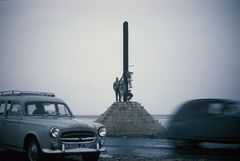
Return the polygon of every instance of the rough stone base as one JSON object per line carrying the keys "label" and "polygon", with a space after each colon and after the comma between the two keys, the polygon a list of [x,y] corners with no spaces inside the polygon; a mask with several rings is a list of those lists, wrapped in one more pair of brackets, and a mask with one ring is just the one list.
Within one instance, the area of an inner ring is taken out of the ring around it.
{"label": "rough stone base", "polygon": [[161,137],[164,131],[165,130],[163,126],[158,122],[145,110],[143,106],[137,102],[115,102],[95,121],[104,124],[106,127],[108,132],[108,136],[116,136],[137,137]]}

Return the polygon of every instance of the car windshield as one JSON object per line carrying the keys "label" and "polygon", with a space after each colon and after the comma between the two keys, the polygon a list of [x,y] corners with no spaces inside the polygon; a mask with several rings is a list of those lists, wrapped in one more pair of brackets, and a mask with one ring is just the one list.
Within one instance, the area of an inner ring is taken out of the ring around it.
{"label": "car windshield", "polygon": [[25,115],[30,116],[72,116],[71,113],[66,105],[62,103],[43,102],[42,102],[30,102],[32,103],[27,103],[25,109]]}

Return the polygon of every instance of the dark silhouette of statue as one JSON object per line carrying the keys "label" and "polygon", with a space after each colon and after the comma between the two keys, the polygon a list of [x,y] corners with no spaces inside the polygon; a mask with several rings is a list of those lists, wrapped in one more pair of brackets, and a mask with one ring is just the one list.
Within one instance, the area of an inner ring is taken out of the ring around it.
{"label": "dark silhouette of statue", "polygon": [[119,81],[117,76],[116,79],[114,83],[113,84],[113,88],[115,92],[116,100],[116,102],[120,101],[120,93],[119,89],[120,83],[120,79]]}

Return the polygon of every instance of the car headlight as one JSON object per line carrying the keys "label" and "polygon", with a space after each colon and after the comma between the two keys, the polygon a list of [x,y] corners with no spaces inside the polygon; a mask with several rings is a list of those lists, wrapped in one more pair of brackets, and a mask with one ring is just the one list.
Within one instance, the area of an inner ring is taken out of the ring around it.
{"label": "car headlight", "polygon": [[99,128],[98,132],[99,136],[103,137],[106,136],[107,131],[105,127],[100,127],[102,128]]}
{"label": "car headlight", "polygon": [[58,137],[60,130],[60,129],[56,127],[52,127],[50,130],[50,136],[54,138]]}

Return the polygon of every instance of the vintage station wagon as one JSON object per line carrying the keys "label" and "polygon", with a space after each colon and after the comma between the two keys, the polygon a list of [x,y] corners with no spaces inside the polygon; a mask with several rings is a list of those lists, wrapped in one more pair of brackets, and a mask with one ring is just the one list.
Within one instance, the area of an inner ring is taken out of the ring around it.
{"label": "vintage station wagon", "polygon": [[39,92],[9,91],[0,92],[0,146],[12,150],[25,152],[26,156],[29,161],[39,161],[44,154],[81,154],[84,161],[94,161],[98,160],[100,153],[106,151],[104,144],[105,143],[106,129],[103,125],[93,122],[81,121],[74,116],[64,101],[55,97],[53,93]]}

